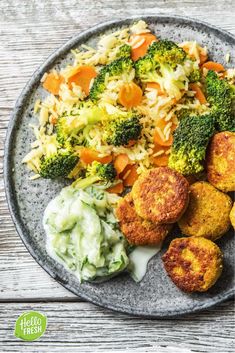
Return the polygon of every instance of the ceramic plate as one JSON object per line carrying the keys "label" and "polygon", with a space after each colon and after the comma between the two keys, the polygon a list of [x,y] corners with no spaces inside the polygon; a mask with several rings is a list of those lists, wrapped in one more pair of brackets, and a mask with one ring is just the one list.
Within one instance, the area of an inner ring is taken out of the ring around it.
{"label": "ceramic plate", "polygon": [[[182,292],[173,284],[164,271],[161,256],[165,251],[171,239],[166,241],[162,250],[149,263],[147,273],[142,281],[138,284],[131,279],[128,274],[122,274],[105,283],[97,284],[84,283],[80,285],[76,278],[48,256],[45,247],[45,236],[42,224],[43,211],[48,203],[61,189],[66,184],[61,182],[42,179],[29,181],[29,172],[21,162],[22,158],[30,149],[30,144],[34,139],[33,133],[27,124],[37,122],[33,115],[33,106],[36,99],[44,97],[45,93],[40,86],[40,79],[45,72],[54,67],[59,68],[72,61],[71,49],[78,48],[82,44],[95,45],[100,35],[108,33],[118,28],[129,25],[134,20],[133,18],[99,25],[85,32],[79,34],[53,53],[35,73],[24,89],[16,104],[8,129],[5,154],[5,180],[6,192],[10,210],[17,230],[28,250],[39,264],[56,280],[75,294],[87,300],[99,305],[126,313],[151,317],[168,317],[193,312],[204,309],[231,297],[234,292],[234,239],[232,231],[224,236],[218,243],[224,254],[224,269],[221,277],[216,284],[206,293],[188,295]],[[212,26],[192,19],[170,16],[141,17],[150,25],[150,29],[156,33],[158,37],[170,39],[179,42],[186,40],[195,40],[204,46],[208,46],[210,58],[225,64],[225,54],[229,52],[231,56],[230,66],[235,68],[235,39],[232,35]]]}

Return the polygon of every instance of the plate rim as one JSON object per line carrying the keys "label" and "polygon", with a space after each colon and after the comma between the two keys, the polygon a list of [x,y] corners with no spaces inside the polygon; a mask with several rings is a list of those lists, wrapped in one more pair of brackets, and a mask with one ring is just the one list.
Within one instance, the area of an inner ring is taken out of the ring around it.
{"label": "plate rim", "polygon": [[51,267],[46,262],[41,259],[26,238],[24,234],[26,232],[24,224],[20,216],[14,191],[14,185],[11,173],[11,148],[16,128],[15,121],[18,121],[24,110],[24,106],[27,101],[30,91],[41,78],[43,73],[50,69],[61,56],[67,53],[81,40],[113,27],[121,26],[130,23],[135,20],[155,21],[159,20],[172,20],[188,24],[193,24],[202,25],[203,29],[212,30],[229,38],[235,43],[235,36],[225,30],[201,20],[185,16],[163,14],[154,15],[132,16],[111,21],[102,22],[96,25],[76,34],[70,39],[53,51],[51,55],[47,57],[44,61],[33,73],[21,92],[16,102],[10,117],[6,134],[4,148],[4,159],[3,168],[5,193],[9,211],[17,232],[27,250],[34,259],[51,277],[68,290],[77,296],[100,307],[110,309],[125,314],[148,318],[153,318],[158,319],[176,317],[187,314],[196,313],[204,309],[208,309],[233,297],[235,293],[235,287],[217,298],[209,299],[201,305],[196,305],[194,308],[182,310],[173,310],[165,312],[144,313],[144,309],[138,309],[121,306],[117,303],[114,306],[112,303],[103,301],[101,304],[96,297],[89,296],[89,294],[77,292],[68,283],[64,283],[53,271]]}

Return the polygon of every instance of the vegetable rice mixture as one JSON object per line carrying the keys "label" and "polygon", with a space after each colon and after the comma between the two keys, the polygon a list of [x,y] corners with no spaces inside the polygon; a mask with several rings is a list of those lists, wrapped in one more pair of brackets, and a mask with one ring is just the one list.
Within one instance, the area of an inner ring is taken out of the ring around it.
{"label": "vegetable rice mixture", "polygon": [[[36,138],[31,146],[31,150],[22,160],[34,173],[31,179],[40,177],[53,179],[58,177],[89,180],[89,184],[99,181],[105,182],[109,192],[121,193],[126,186],[132,186],[142,172],[153,167],[167,165],[184,175],[198,174],[203,170],[207,143],[215,131],[235,131],[233,106],[235,69],[226,70],[223,65],[209,60],[207,50],[194,41],[175,43],[168,39],[158,38],[157,34],[152,33],[144,21],[139,21],[131,26],[101,37],[95,49],[84,45],[73,51],[74,63],[65,67],[59,72],[54,70],[44,74],[41,80],[43,88],[50,93],[43,101],[36,100],[34,112],[38,117],[39,125],[32,126]],[[229,54],[225,57],[229,62]]]}

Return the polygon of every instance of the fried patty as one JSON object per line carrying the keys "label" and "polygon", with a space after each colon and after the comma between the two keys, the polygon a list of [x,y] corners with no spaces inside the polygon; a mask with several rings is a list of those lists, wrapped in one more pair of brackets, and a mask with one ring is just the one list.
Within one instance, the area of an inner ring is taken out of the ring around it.
{"label": "fried patty", "polygon": [[182,175],[168,167],[158,167],[150,170],[140,176],[133,186],[132,193],[134,203],[137,214],[144,219],[149,220],[153,222],[165,224],[166,223],[173,223],[177,221],[186,209],[188,203],[189,183]]}
{"label": "fried patty", "polygon": [[217,239],[227,232],[230,226],[230,221],[229,216],[232,206],[232,202],[231,198],[214,187],[207,182],[200,181],[195,183],[190,186],[189,201],[188,207],[186,211],[178,222],[180,228],[183,234],[190,236],[204,237],[213,240]]}
{"label": "fried patty", "polygon": [[230,220],[233,227],[235,230],[235,203],[234,203],[230,213]]}
{"label": "fried patty", "polygon": [[200,237],[192,237],[188,238],[178,238],[173,240],[170,245],[169,248],[162,258],[164,263],[164,267],[172,281],[182,290],[186,292],[196,292],[194,291],[202,292],[207,291],[217,280],[221,274],[222,270],[222,254],[218,246],[210,240]]}
{"label": "fried patty", "polygon": [[145,220],[138,216],[135,210],[133,200],[130,192],[120,201],[116,210],[116,215],[120,223],[120,228],[130,244],[135,245],[156,245],[160,243],[164,240],[168,233],[171,228],[171,225],[161,224],[155,224],[149,221]]}
{"label": "fried patty", "polygon": [[225,192],[235,191],[235,132],[222,132],[217,134],[213,137],[208,149],[207,158],[207,178],[210,183],[219,189]]}

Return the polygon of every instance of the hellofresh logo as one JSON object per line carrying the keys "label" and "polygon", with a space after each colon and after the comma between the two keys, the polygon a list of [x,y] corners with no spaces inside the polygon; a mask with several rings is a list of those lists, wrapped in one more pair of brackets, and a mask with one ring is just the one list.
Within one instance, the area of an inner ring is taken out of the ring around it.
{"label": "hellofresh logo", "polygon": [[43,335],[46,329],[47,324],[47,320],[46,316],[40,313],[41,312],[32,311],[31,312],[27,312],[21,315],[17,320],[15,326],[15,335],[16,337],[26,341],[33,341],[37,339]]}

